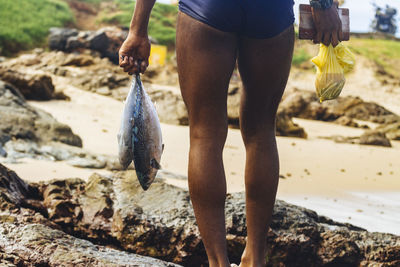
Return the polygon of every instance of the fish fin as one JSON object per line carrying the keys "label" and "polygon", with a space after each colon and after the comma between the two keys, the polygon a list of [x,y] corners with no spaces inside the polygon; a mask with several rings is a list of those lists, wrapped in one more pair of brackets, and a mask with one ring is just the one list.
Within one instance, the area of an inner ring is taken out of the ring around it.
{"label": "fish fin", "polygon": [[156,169],[161,169],[161,165],[157,162],[157,160],[153,158],[150,163],[151,166]]}

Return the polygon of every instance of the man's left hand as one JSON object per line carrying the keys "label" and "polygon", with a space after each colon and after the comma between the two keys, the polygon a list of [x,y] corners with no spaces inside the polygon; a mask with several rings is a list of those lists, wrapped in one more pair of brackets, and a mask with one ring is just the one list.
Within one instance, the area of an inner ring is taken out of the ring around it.
{"label": "man's left hand", "polygon": [[330,8],[325,10],[317,9],[312,9],[313,18],[316,29],[316,34],[313,39],[314,43],[322,43],[327,46],[332,43],[335,48],[343,38],[342,28],[342,24],[338,14],[338,6],[335,2]]}

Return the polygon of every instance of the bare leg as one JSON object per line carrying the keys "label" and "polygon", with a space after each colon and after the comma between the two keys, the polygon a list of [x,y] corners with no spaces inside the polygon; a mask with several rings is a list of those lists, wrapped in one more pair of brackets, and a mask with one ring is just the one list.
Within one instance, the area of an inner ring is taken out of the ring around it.
{"label": "bare leg", "polygon": [[279,161],[275,135],[275,118],[278,106],[286,85],[290,69],[294,43],[294,34],[292,26],[278,36],[268,39],[261,40],[245,38],[241,38],[239,48],[239,67],[244,87],[241,104],[240,124],[242,135],[246,149],[246,160],[245,177],[246,195],[247,243],[242,258],[241,266],[249,266],[258,267],[265,266],[266,236],[275,200],[279,176]]}
{"label": "bare leg", "polygon": [[180,85],[183,98],[188,109],[190,128],[190,142],[189,165],[189,190],[198,225],[211,267],[222,266],[229,266],[226,248],[226,234],[224,212],[224,208],[226,193],[226,183],[222,157],[222,152],[227,133],[227,116],[226,112],[227,91],[231,75],[236,61],[237,37],[233,34],[222,32],[200,22],[180,12],[178,19],[177,42],[177,56]]}

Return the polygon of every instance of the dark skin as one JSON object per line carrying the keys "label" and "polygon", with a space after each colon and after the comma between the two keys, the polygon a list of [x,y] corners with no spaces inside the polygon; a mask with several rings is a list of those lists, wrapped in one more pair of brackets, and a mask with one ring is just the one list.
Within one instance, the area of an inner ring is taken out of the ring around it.
{"label": "dark skin", "polygon": [[[245,185],[246,193],[247,241],[240,266],[265,267],[266,237],[275,200],[279,177],[279,160],[275,137],[275,116],[289,75],[294,44],[294,31],[292,25],[277,36],[267,39],[252,39],[232,33],[223,32],[202,23],[182,13],[179,13],[177,29],[176,47],[179,78],[182,95],[188,110],[190,126],[190,146],[188,176],[189,190],[198,225],[211,267],[230,267],[227,252],[224,207],[226,192],[226,182],[222,154],[228,130],[227,111],[227,94],[230,78],[237,60],[243,84],[240,112],[240,127],[246,150]],[[120,65],[129,75],[139,71],[143,73],[147,67],[150,48],[147,32],[148,19],[155,0],[137,0],[129,35],[120,50]],[[336,45],[341,40],[340,25],[335,6],[326,11],[313,11],[318,33],[315,40]]]}
{"label": "dark skin", "polygon": [[335,2],[331,8],[324,10],[312,9],[313,18],[316,29],[316,34],[314,38],[314,43],[322,43],[328,47],[330,43],[335,47],[343,40],[342,25],[337,10],[338,6],[338,2]]}

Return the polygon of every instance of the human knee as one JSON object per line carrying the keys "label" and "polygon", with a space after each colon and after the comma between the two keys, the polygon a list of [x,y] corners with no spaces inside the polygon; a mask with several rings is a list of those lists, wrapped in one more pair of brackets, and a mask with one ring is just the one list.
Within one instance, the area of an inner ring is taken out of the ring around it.
{"label": "human knee", "polygon": [[190,125],[190,135],[191,143],[194,144],[194,143],[207,144],[211,146],[223,146],[225,142],[227,135],[227,125],[225,124],[220,125],[206,124],[198,124],[194,125]]}
{"label": "human knee", "polygon": [[255,144],[261,147],[263,143],[267,145],[275,140],[275,119],[266,119],[264,120],[245,122],[241,122],[241,132],[244,143],[247,147],[247,145]]}

